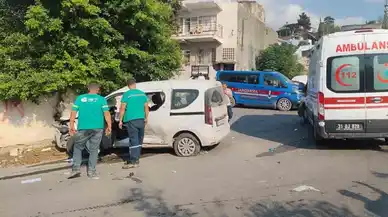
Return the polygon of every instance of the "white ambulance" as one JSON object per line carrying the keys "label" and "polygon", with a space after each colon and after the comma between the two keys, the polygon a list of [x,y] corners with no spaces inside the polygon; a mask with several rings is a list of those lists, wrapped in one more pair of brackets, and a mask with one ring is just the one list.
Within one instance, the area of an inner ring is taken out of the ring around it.
{"label": "white ambulance", "polygon": [[361,29],[344,32],[340,32],[328,35],[321,38],[312,51],[311,55],[307,86],[306,109],[303,116],[306,122],[310,123],[313,129],[312,133],[317,144],[329,139],[366,138],[384,138],[387,142],[388,134],[388,30],[376,29]]}

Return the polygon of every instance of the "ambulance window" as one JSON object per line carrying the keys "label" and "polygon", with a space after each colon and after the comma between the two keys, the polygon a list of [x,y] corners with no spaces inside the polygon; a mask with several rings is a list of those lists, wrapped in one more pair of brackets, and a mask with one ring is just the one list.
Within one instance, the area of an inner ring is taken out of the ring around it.
{"label": "ambulance window", "polygon": [[386,54],[380,54],[373,57],[373,70],[374,78],[373,89],[379,91],[383,91],[388,90],[388,55]]}
{"label": "ambulance window", "polygon": [[360,90],[360,74],[361,76],[360,69],[360,60],[358,56],[344,56],[340,57],[336,57],[330,58],[329,57],[327,66],[328,68],[327,83],[327,87],[331,90],[335,92],[356,92]]}

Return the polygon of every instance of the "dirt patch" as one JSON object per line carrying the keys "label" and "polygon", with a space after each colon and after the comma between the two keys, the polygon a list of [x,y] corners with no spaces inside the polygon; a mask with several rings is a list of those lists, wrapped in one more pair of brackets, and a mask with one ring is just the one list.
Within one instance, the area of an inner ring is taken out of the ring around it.
{"label": "dirt patch", "polygon": [[60,160],[64,160],[68,157],[66,153],[58,151],[55,147],[49,146],[51,147],[44,147],[33,149],[26,149],[17,154],[17,156],[10,156],[10,153],[5,153],[0,155],[0,167],[2,168],[11,167],[15,167],[19,166],[36,164],[51,161]]}

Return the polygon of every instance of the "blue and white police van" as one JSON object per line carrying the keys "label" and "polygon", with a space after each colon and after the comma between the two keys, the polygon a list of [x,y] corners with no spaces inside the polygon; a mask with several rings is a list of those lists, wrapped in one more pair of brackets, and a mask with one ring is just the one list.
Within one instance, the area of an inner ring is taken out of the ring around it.
{"label": "blue and white police van", "polygon": [[288,111],[298,106],[303,95],[302,91],[304,87],[292,81],[284,75],[278,72],[272,71],[218,71],[216,76],[217,80],[227,84],[227,85],[232,91],[237,105],[268,107],[284,111]]}

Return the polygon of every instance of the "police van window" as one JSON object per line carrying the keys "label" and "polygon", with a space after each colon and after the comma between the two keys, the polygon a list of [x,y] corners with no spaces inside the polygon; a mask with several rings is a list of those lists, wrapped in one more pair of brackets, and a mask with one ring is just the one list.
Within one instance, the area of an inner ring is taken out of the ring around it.
{"label": "police van window", "polygon": [[264,82],[264,85],[270,86],[279,87],[281,83],[279,79],[275,76],[270,74],[265,74],[263,78]]}
{"label": "police van window", "polygon": [[358,56],[343,56],[330,58],[329,57],[327,66],[328,70],[327,71],[327,87],[331,90],[335,92],[350,92],[359,91],[361,82],[360,81],[361,77],[360,68],[360,60]]}
{"label": "police van window", "polygon": [[383,91],[388,90],[388,55],[386,54],[378,54],[380,55],[375,55],[373,58],[373,70],[374,78],[373,89],[379,91]]}
{"label": "police van window", "polygon": [[184,108],[188,106],[196,100],[199,94],[199,92],[198,90],[190,89],[176,89],[172,91],[172,95],[171,108],[172,110],[176,109],[180,109]]}
{"label": "police van window", "polygon": [[248,84],[258,84],[258,76],[256,75],[248,75]]}

